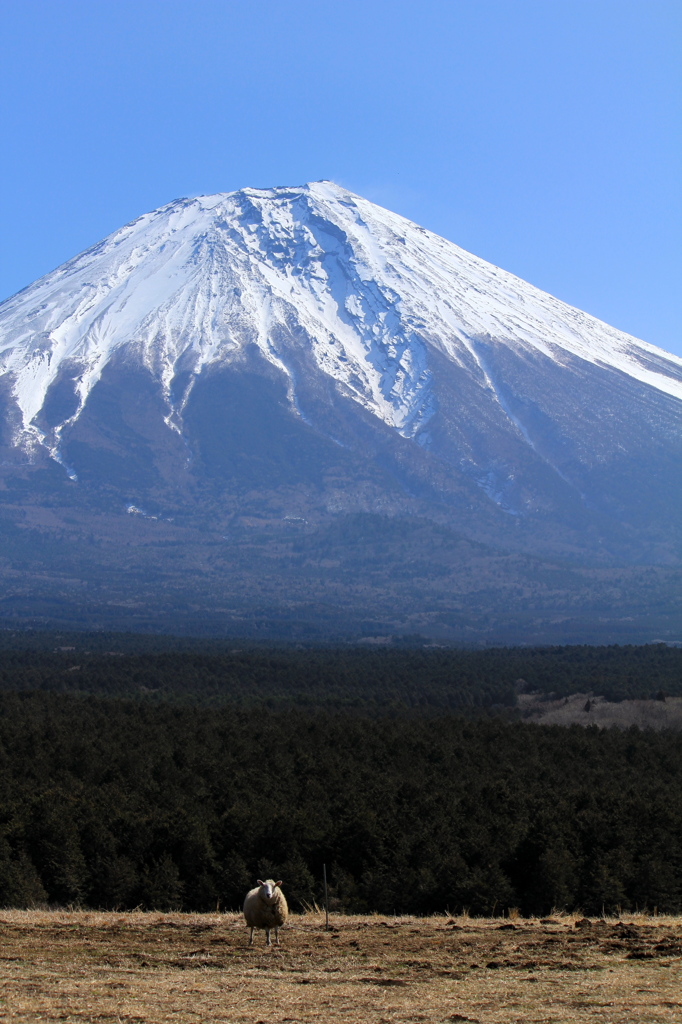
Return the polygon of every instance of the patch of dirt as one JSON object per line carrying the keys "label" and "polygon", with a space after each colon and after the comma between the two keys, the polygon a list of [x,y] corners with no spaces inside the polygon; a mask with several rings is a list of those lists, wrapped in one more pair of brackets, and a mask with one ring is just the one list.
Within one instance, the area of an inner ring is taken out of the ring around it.
{"label": "patch of dirt", "polygon": [[518,694],[518,706],[523,720],[546,725],[596,725],[601,728],[615,727],[626,729],[634,725],[640,728],[659,730],[668,729],[682,731],[682,697],[668,697],[664,700],[626,700],[619,702],[609,702],[603,697],[582,693],[554,700],[543,693]]}
{"label": "patch of dirt", "polygon": [[282,946],[265,947],[262,932],[251,948],[239,914],[188,915],[174,914],[0,911],[0,1020],[27,1023],[42,1021],[161,1024],[170,1020],[182,1024],[306,1024],[313,1021],[373,1024],[440,1024],[451,1021],[503,1024],[550,1021],[560,1024],[645,1022],[671,1024],[682,1016],[682,918],[631,917],[621,921],[592,921],[560,916],[543,921],[516,919],[514,929],[502,929],[500,919],[334,917],[333,930],[325,931],[321,915],[294,916],[281,934]]}

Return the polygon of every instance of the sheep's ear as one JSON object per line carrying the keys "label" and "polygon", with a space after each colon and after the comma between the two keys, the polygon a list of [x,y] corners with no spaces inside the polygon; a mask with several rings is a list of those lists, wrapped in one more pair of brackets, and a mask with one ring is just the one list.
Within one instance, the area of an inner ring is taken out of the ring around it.
{"label": "sheep's ear", "polygon": [[278,880],[280,881],[275,882],[275,887],[280,887],[282,884],[282,880]]}
{"label": "sheep's ear", "polygon": [[258,879],[257,878],[257,882],[259,886],[263,886],[265,884],[262,880]]}

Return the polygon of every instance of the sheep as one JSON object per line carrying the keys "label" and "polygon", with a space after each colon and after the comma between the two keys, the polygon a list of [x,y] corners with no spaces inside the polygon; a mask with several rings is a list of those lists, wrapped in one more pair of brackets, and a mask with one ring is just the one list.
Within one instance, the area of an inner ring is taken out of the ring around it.
{"label": "sheep", "polygon": [[288,915],[288,906],[284,894],[280,891],[281,880],[276,882],[271,879],[264,881],[258,879],[258,886],[247,893],[244,903],[243,910],[246,923],[250,930],[249,945],[253,945],[253,938],[254,928],[263,928],[266,932],[266,945],[271,945],[270,932],[274,927],[275,937],[275,943],[279,946],[279,928],[286,922]]}

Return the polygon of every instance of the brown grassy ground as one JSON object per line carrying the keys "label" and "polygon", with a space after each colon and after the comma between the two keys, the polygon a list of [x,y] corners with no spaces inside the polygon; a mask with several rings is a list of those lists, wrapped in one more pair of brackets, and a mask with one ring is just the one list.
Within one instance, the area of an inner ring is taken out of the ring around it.
{"label": "brown grassy ground", "polygon": [[332,919],[332,930],[326,933],[321,915],[295,916],[282,934],[282,947],[265,948],[262,932],[251,949],[240,917],[232,914],[90,913],[86,912],[0,911],[1,1020],[20,1022],[55,1021],[78,1022],[221,1022],[225,1024],[287,1024],[318,1021],[382,1024],[405,1022],[582,1022],[617,1024],[682,1021],[682,918],[632,916],[577,926],[575,917],[507,921],[460,918],[346,917]]}

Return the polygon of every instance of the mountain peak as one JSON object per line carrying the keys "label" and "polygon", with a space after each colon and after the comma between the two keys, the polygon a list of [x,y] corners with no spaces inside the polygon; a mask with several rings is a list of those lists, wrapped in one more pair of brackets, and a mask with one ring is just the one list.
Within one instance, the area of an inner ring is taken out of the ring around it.
{"label": "mountain peak", "polygon": [[[237,364],[251,346],[284,377],[291,409],[306,419],[298,393],[301,366],[402,436],[428,447],[432,439],[429,425],[441,403],[433,390],[434,367],[447,367],[476,392],[487,393],[512,430],[531,445],[530,433],[513,409],[496,366],[502,352],[527,368],[553,366],[575,376],[592,366],[682,399],[682,360],[624,334],[410,222],[327,180],[296,187],[254,188],[177,200],[137,219],[0,305],[0,368],[16,404],[15,443],[29,447],[44,446],[57,458],[62,430],[77,419],[110,360],[123,356],[142,365],[161,386],[168,424],[182,433],[182,407],[196,379],[211,366]],[[44,411],[51,392],[65,373],[73,383],[74,398],[66,416],[46,430]],[[180,374],[188,380],[178,401],[174,383]]]}

